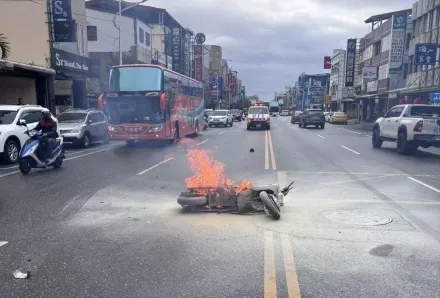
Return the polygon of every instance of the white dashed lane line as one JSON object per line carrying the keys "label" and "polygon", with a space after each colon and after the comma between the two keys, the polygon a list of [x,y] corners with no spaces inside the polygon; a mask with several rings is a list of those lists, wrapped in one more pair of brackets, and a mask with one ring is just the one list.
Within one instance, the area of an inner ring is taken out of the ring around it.
{"label": "white dashed lane line", "polygon": [[317,136],[323,139],[325,138],[319,134],[317,134]]}
{"label": "white dashed lane line", "polygon": [[5,245],[9,242],[6,241],[0,241],[0,247]]}
{"label": "white dashed lane line", "polygon": [[345,146],[341,145],[340,146],[345,149],[358,155],[360,154],[360,153],[353,150]]}
{"label": "white dashed lane line", "polygon": [[417,183],[434,191],[438,193],[440,193],[440,190],[423,182],[411,177],[406,177],[409,179]]}

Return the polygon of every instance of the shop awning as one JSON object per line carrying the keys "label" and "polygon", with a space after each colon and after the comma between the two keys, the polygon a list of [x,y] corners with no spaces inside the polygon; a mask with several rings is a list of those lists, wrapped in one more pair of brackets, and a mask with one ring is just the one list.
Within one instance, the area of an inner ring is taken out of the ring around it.
{"label": "shop awning", "polygon": [[22,69],[35,72],[43,73],[51,75],[55,75],[55,70],[50,68],[46,68],[41,66],[32,65],[24,63],[13,61],[0,59],[0,69],[14,70],[16,68]]}

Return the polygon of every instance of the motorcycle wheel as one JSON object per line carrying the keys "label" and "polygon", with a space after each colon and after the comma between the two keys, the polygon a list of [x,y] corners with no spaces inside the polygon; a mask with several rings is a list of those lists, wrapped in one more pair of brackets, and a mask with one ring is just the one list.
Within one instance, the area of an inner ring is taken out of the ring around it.
{"label": "motorcycle wheel", "polygon": [[26,175],[30,173],[32,167],[31,166],[31,161],[29,157],[26,157],[19,160],[19,168],[22,173]]}
{"label": "motorcycle wheel", "polygon": [[269,196],[265,191],[261,191],[259,195],[263,203],[266,207],[272,217],[276,220],[280,219],[281,215],[280,216],[280,211],[278,207],[273,200]]}
{"label": "motorcycle wheel", "polygon": [[63,162],[63,158],[59,157],[53,162],[52,166],[55,168],[60,168],[62,166]]}

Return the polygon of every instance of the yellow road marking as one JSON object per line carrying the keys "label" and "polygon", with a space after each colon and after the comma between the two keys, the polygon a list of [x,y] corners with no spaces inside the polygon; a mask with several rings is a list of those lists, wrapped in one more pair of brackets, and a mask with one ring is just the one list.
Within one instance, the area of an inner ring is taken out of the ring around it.
{"label": "yellow road marking", "polygon": [[297,273],[295,267],[294,257],[289,237],[287,234],[281,234],[282,247],[284,267],[285,269],[286,278],[288,294],[288,298],[297,298],[301,297]]}
{"label": "yellow road marking", "polygon": [[269,170],[269,155],[268,138],[268,132],[266,129],[265,136],[265,170]]}
{"label": "yellow road marking", "polygon": [[272,170],[276,170],[277,169],[276,164],[274,152],[273,147],[271,136],[271,135],[270,131],[266,131],[268,132],[269,145],[271,157],[272,166]]}
{"label": "yellow road marking", "polygon": [[264,256],[264,298],[277,298],[276,274],[275,259],[273,232],[269,231],[265,232]]}

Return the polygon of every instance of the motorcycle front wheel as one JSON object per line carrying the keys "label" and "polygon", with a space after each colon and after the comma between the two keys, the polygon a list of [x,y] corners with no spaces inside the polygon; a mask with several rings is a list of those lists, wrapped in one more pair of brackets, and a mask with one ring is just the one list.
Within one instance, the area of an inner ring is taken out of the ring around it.
{"label": "motorcycle front wheel", "polygon": [[261,191],[259,195],[263,203],[266,207],[271,216],[276,220],[280,219],[281,215],[280,216],[280,211],[278,207],[274,201],[269,196],[265,191]]}
{"label": "motorcycle front wheel", "polygon": [[63,162],[63,158],[62,157],[58,157],[53,163],[52,166],[55,168],[59,168],[61,167]]}
{"label": "motorcycle front wheel", "polygon": [[19,161],[19,168],[22,173],[26,175],[29,174],[32,168],[31,165],[31,161],[29,157],[24,157],[26,158],[21,158]]}

